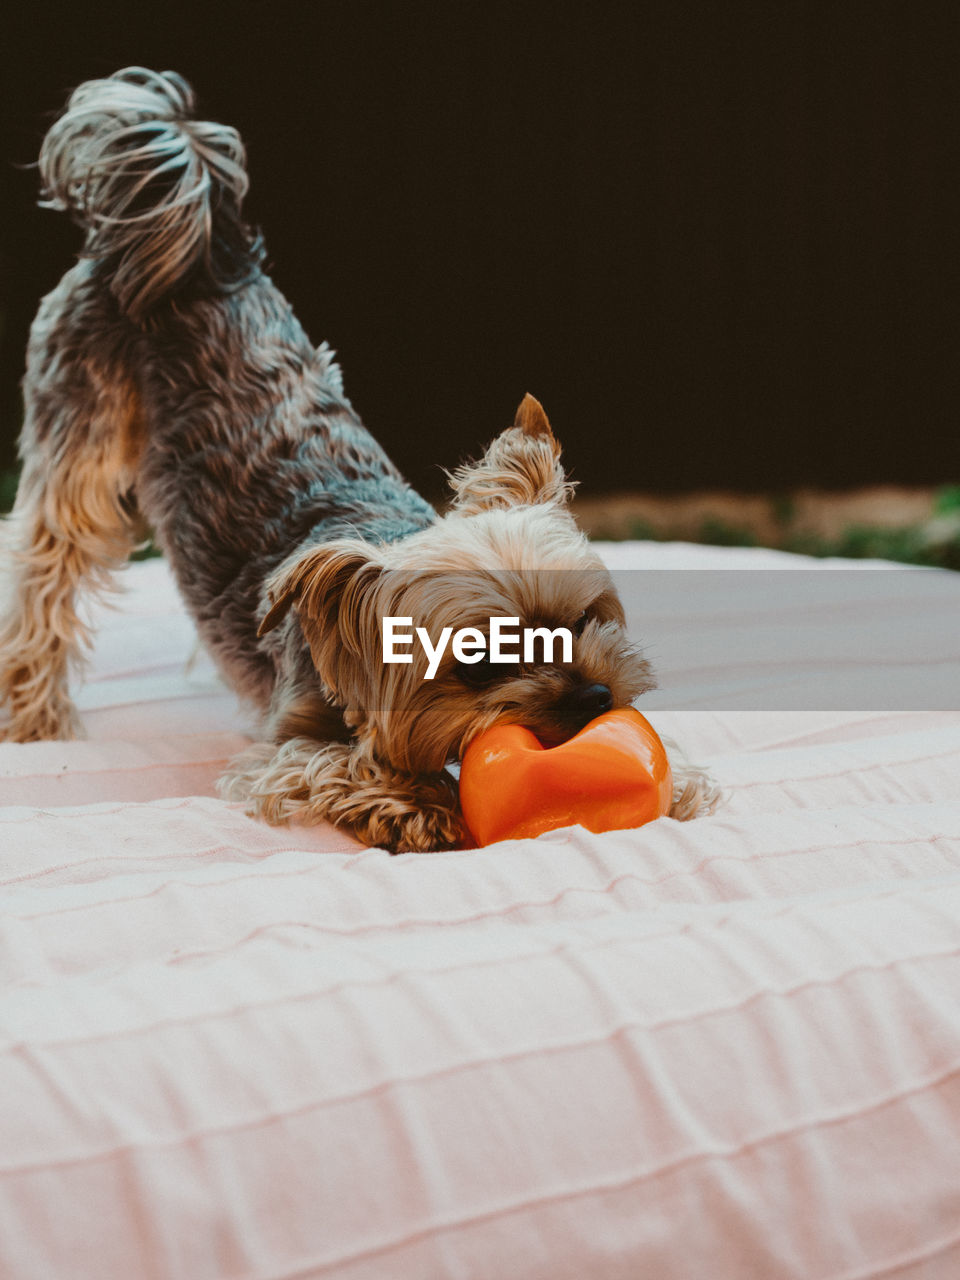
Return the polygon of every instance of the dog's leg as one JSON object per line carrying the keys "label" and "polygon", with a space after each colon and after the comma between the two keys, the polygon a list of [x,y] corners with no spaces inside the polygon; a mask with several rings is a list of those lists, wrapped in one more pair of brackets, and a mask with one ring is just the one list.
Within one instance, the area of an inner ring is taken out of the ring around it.
{"label": "dog's leg", "polygon": [[0,738],[20,742],[77,736],[79,722],[68,692],[68,672],[90,637],[76,610],[78,589],[97,591],[109,587],[112,571],[126,560],[135,542],[134,524],[121,498],[132,482],[128,403],[115,395],[78,429],[77,414],[87,406],[70,403],[69,425],[38,423],[29,403],[22,449],[25,465],[12,515],[0,527],[3,581],[0,585],[0,707],[6,706],[10,719],[0,724]]}
{"label": "dog's leg", "polygon": [[668,815],[680,822],[711,814],[722,801],[722,789],[703,771],[674,756],[671,751],[671,762],[673,777],[672,805]]}
{"label": "dog's leg", "polygon": [[220,784],[220,793],[227,799],[247,801],[248,812],[274,825],[294,821],[310,825],[325,820],[346,828],[369,845],[397,852],[429,852],[454,847],[463,836],[455,780],[445,774],[429,778],[417,778],[390,770],[348,743],[322,743],[301,736],[279,744],[257,744],[235,760]]}

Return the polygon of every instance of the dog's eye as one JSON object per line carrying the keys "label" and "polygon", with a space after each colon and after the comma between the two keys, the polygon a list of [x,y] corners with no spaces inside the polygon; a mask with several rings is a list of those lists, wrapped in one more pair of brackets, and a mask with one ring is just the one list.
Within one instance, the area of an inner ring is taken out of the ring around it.
{"label": "dog's eye", "polygon": [[589,619],[586,611],[583,611],[576,620],[573,625],[572,629],[574,636],[578,637],[582,635]]}
{"label": "dog's eye", "polygon": [[455,669],[459,678],[466,684],[475,687],[482,687],[490,684],[502,677],[506,672],[506,668],[500,664],[493,664],[485,655],[480,662],[472,663],[457,662]]}

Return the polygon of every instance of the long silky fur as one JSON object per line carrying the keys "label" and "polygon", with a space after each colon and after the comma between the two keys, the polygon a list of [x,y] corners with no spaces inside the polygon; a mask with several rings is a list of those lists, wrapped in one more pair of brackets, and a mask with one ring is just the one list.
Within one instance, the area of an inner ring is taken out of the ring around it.
{"label": "long silky fur", "polygon": [[[70,212],[87,230],[82,258],[41,303],[29,340],[21,453],[24,468],[14,513],[0,528],[4,576],[0,604],[0,699],[9,713],[0,738],[28,741],[80,732],[67,681],[89,638],[76,607],[80,590],[105,590],[136,541],[142,518],[152,527],[203,642],[236,692],[253,705],[265,738],[228,771],[223,787],[268,822],[331,820],[391,850],[448,848],[461,838],[456,787],[444,767],[486,726],[511,719],[548,734],[564,725],[572,695],[595,682],[608,686],[614,706],[627,705],[654,682],[649,666],[629,637],[609,576],[565,508],[571,488],[545,413],[532,396],[479,460],[455,471],[452,509],[442,518],[409,486],[348,401],[332,351],[311,343],[282,294],[262,271],[262,246],[240,216],[247,184],[242,143],[232,128],[195,119],[193,93],[180,75],[134,68],[79,86],[43,144],[40,165],[47,204]],[[495,614],[571,622],[590,607],[570,668],[547,664],[477,689],[446,661],[433,682],[418,667],[383,664],[378,622],[385,612],[458,627]],[[685,772],[676,791],[675,816],[690,817],[713,801],[704,776]]]}
{"label": "long silky fur", "polygon": [[197,272],[217,292],[234,289],[253,278],[262,260],[262,245],[240,220],[240,206],[248,188],[243,143],[232,127],[194,119],[195,96],[186,81],[175,73],[131,67],[108,78],[88,81],[74,91],[65,111],[45,136],[39,159],[45,205],[69,212],[87,231],[83,255],[108,264],[111,289],[122,311],[137,322]]}

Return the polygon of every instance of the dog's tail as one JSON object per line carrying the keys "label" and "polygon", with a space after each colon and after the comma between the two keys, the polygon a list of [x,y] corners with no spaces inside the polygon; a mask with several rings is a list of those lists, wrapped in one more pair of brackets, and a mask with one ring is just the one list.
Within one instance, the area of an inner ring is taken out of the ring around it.
{"label": "dog's tail", "polygon": [[68,211],[87,231],[83,255],[100,260],[121,310],[137,322],[189,282],[217,293],[231,291],[257,276],[263,256],[262,243],[241,220],[240,207],[248,186],[243,144],[234,128],[193,119],[194,98],[190,85],[176,73],[129,67],[108,78],[81,83],[44,139],[39,161],[45,206]]}

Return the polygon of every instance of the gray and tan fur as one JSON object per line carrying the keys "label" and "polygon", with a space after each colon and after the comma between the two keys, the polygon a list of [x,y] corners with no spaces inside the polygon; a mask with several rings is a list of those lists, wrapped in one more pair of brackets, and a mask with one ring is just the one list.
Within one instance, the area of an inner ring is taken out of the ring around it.
{"label": "gray and tan fur", "polygon": [[[609,577],[565,508],[570,490],[546,416],[531,396],[481,460],[454,473],[452,507],[442,518],[409,486],[352,409],[330,349],[312,346],[285,299],[261,269],[262,246],[240,216],[247,183],[242,144],[234,129],[193,119],[193,92],[179,75],[131,68],[78,87],[44,141],[40,162],[46,204],[70,212],[87,230],[83,256],[39,306],[28,347],[22,477],[14,512],[2,529],[7,595],[0,631],[0,699],[9,713],[0,735],[16,741],[75,736],[79,728],[67,677],[89,638],[77,614],[78,591],[105,589],[135,544],[143,519],[153,528],[203,640],[230,684],[258,710],[265,740],[242,755],[224,781],[224,791],[270,822],[331,820],[388,849],[448,848],[462,839],[455,783],[445,768],[478,732],[501,719],[523,722],[547,737],[562,738],[606,708],[626,705],[654,683],[647,663],[630,643]],[[386,666],[381,660],[379,617],[385,612],[463,626],[495,613],[578,628],[573,664],[517,668],[493,679],[445,660],[435,681],[424,682],[420,666]],[[690,817],[714,803],[714,791],[703,776],[689,770],[678,777],[674,816]]]}

